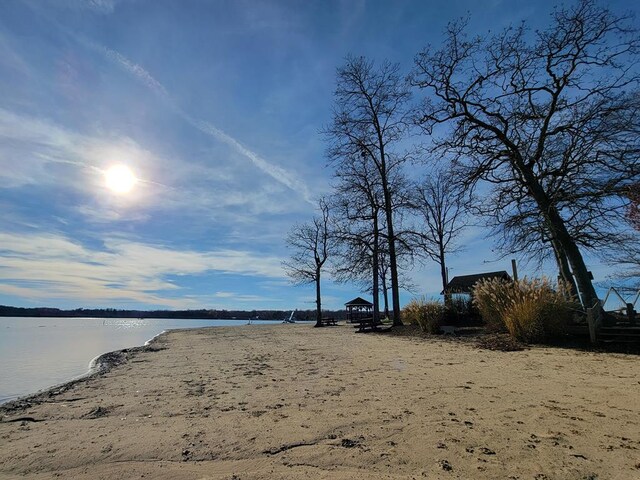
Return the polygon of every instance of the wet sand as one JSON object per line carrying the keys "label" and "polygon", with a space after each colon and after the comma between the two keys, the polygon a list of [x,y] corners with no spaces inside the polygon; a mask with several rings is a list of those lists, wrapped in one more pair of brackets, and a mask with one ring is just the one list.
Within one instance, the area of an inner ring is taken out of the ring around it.
{"label": "wet sand", "polygon": [[277,325],[183,330],[161,335],[148,347],[117,355],[119,362],[107,371],[12,408],[11,404],[0,407],[0,478],[279,479],[317,478],[332,479],[430,478],[435,479],[640,479],[640,356],[553,348],[534,348],[517,352],[491,352],[451,338],[418,339],[377,334],[355,334],[350,326],[315,329],[307,325]]}

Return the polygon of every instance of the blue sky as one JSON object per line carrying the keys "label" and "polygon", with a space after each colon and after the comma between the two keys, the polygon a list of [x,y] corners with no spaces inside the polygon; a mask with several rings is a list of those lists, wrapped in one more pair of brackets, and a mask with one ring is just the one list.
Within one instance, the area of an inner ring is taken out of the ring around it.
{"label": "blue sky", "polygon": [[[415,54],[428,43],[437,44],[446,21],[469,14],[475,31],[497,30],[520,20],[545,23],[553,1],[331,1],[5,0],[0,7],[0,303],[21,306],[156,308],[313,309],[313,287],[291,287],[280,263],[287,255],[284,237],[292,224],[311,218],[314,200],[328,191],[332,172],[326,166],[320,129],[330,121],[336,70],[348,53],[397,62],[408,72]],[[508,260],[497,261],[481,228],[473,228],[461,239],[468,249],[451,260],[452,275],[511,268]],[[104,173],[113,165],[126,164],[140,180],[128,194],[116,194],[105,185]],[[436,264],[417,267],[411,274],[422,295],[435,296],[440,288]],[[337,285],[328,280],[324,285],[324,307],[336,308],[360,293],[353,285]],[[615,10],[631,8],[631,2],[609,2]],[[596,278],[606,275],[606,268],[592,263]],[[403,302],[414,295],[404,291]]]}

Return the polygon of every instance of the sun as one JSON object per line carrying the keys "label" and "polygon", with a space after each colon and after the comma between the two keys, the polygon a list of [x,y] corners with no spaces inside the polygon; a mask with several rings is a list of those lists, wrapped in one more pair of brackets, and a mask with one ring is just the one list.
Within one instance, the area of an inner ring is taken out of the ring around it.
{"label": "sun", "polygon": [[106,186],[112,191],[119,194],[129,193],[133,187],[137,183],[137,179],[129,167],[122,165],[115,165],[106,170],[105,175]]}

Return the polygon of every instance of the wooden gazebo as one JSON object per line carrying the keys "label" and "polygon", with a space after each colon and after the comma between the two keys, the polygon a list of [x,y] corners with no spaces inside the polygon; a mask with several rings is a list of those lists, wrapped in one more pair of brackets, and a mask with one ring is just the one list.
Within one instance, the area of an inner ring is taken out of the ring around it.
{"label": "wooden gazebo", "polygon": [[344,304],[347,311],[347,321],[353,323],[357,322],[364,318],[369,318],[373,316],[373,304],[370,302],[360,297],[358,297]]}

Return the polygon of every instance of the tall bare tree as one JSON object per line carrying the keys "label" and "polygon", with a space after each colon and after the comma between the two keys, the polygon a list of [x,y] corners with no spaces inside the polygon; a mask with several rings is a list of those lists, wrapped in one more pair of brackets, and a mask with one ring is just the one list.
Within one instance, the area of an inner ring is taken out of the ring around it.
{"label": "tall bare tree", "polygon": [[303,284],[314,283],[316,291],[316,327],[322,327],[321,278],[322,270],[332,250],[329,226],[330,221],[329,208],[325,200],[321,199],[319,203],[319,215],[314,216],[311,222],[295,225],[288,234],[286,241],[287,245],[292,249],[291,257],[282,264],[286,272],[295,284]]}
{"label": "tall bare tree", "polygon": [[357,159],[345,165],[335,174],[340,181],[336,187],[336,194],[333,203],[336,214],[332,233],[338,248],[337,260],[335,270],[336,278],[341,281],[356,281],[372,292],[373,299],[373,313],[374,321],[379,320],[379,270],[380,248],[380,213],[382,209],[381,193],[374,181],[375,177],[368,175],[367,162],[361,159]]}
{"label": "tall bare tree", "polygon": [[[443,291],[446,290],[447,283],[446,256],[460,250],[461,246],[457,241],[457,237],[467,225],[464,213],[464,198],[462,194],[456,187],[447,174],[440,170],[432,173],[416,186],[414,204],[414,209],[422,226],[414,232],[415,241],[419,251],[439,265]],[[451,299],[445,292],[445,304]]]}
{"label": "tall bare tree", "polygon": [[506,217],[516,213],[514,205],[527,206],[518,212],[528,211],[537,218],[560,263],[570,267],[584,305],[589,308],[596,303],[597,297],[580,248],[580,235],[588,242],[589,236],[610,235],[599,221],[624,209],[623,192],[629,184],[637,183],[639,172],[640,96],[637,91],[640,81],[637,65],[640,41],[630,15],[616,15],[591,0],[582,0],[572,7],[554,10],[549,28],[530,33],[524,24],[509,28],[494,36],[483,38],[470,38],[466,35],[464,22],[449,25],[444,46],[438,50],[426,49],[417,56],[413,82],[430,93],[421,110],[419,121],[427,133],[432,134],[436,125],[447,124],[452,128],[444,135],[435,139],[436,149],[452,154],[463,186],[472,190],[482,179],[493,187],[486,202],[494,213]]}
{"label": "tall bare tree", "polygon": [[392,286],[393,324],[401,326],[398,272],[396,245],[397,240],[394,228],[395,193],[391,186],[391,178],[394,172],[400,169],[405,157],[392,149],[402,139],[406,129],[406,106],[409,96],[407,85],[400,75],[398,65],[384,62],[378,66],[362,57],[348,57],[344,66],[338,69],[333,121],[324,131],[329,142],[328,157],[331,162],[342,162],[352,160],[359,156],[370,163],[382,191],[383,204],[389,255],[389,265]]}

